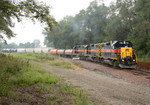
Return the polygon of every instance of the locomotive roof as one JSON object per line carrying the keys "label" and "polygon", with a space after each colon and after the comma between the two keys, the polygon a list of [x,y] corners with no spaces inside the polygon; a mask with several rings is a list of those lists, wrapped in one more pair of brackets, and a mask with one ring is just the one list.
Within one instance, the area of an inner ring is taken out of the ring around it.
{"label": "locomotive roof", "polygon": [[127,44],[133,45],[132,44],[130,41],[122,41],[124,40],[120,41],[122,40],[117,41],[116,40],[107,42],[92,44],[82,45],[77,45],[72,48],[81,47],[85,46],[85,47],[89,46],[102,44],[102,45],[115,46],[122,43],[119,42],[125,43],[124,42]]}
{"label": "locomotive roof", "polygon": [[119,41],[111,41],[102,43],[100,44],[104,44],[111,43],[109,44],[113,45],[119,42],[127,42],[132,43],[129,41],[125,41],[121,40]]}

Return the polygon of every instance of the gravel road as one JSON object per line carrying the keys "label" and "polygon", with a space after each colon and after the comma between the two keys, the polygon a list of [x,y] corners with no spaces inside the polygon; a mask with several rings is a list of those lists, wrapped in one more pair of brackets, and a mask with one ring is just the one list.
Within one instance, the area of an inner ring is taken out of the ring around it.
{"label": "gravel road", "polygon": [[45,70],[49,71],[54,74],[64,77],[66,80],[71,81],[74,85],[84,89],[87,90],[88,93],[90,98],[96,99],[98,103],[98,105],[106,104],[107,105],[150,105],[150,79],[146,79],[145,77],[137,75],[132,74],[127,72],[112,68],[104,66],[105,65],[94,64],[89,62],[81,61],[77,61],[78,63],[82,63],[85,68],[88,68],[86,69],[79,69],[75,70],[69,69],[64,69],[56,67],[54,67],[44,64],[40,64]]}

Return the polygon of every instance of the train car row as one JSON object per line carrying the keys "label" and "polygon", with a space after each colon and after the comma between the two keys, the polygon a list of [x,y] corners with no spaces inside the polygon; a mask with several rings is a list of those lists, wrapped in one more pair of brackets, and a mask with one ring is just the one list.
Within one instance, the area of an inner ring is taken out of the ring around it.
{"label": "train car row", "polygon": [[76,56],[73,49],[51,49],[50,52],[52,54],[59,55],[63,57],[71,57],[71,58],[75,56]]}
{"label": "train car row", "polygon": [[8,53],[16,53],[14,52],[19,53],[49,53],[52,48],[16,48],[18,49],[10,48],[12,49],[6,48],[8,49],[2,49],[1,52]]}
{"label": "train car row", "polygon": [[133,44],[129,41],[109,41],[111,42],[99,43],[95,44],[81,45],[77,45],[72,48],[74,49],[52,49],[51,48],[50,53],[55,54],[62,56],[73,57],[79,57],[81,59],[85,60],[89,60],[102,63],[106,63],[110,65],[122,67],[120,68],[136,68],[137,62],[137,58],[134,50],[133,49]]}

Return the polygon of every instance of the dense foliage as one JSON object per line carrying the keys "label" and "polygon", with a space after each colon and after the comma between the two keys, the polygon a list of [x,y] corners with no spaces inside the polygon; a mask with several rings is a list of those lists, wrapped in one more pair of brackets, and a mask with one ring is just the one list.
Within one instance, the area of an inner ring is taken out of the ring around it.
{"label": "dense foliage", "polygon": [[45,35],[45,43],[47,46],[51,46],[52,44],[57,48],[72,48],[74,45],[81,44],[97,43],[106,41],[115,40],[128,40],[133,42],[134,43],[134,47],[137,51],[138,55],[150,55],[150,1],[148,0],[117,0],[116,3],[113,3],[108,7],[103,4],[99,3],[98,0],[96,0],[92,2],[86,10],[81,10],[75,17],[69,16],[66,17],[58,23],[61,25],[53,28],[56,30],[56,33],[54,34],[46,30],[43,32]]}
{"label": "dense foliage", "polygon": [[0,0],[0,41],[4,41],[6,44],[6,37],[9,38],[14,37],[15,35],[11,29],[11,27],[14,27],[13,19],[17,19],[18,22],[22,21],[22,17],[30,18],[31,20],[35,21],[35,19],[40,21],[41,23],[45,23],[47,25],[47,29],[52,31],[53,29],[53,25],[57,23],[53,17],[51,16],[49,10],[51,8],[43,3],[40,3],[34,0],[23,0],[19,1],[13,0]]}

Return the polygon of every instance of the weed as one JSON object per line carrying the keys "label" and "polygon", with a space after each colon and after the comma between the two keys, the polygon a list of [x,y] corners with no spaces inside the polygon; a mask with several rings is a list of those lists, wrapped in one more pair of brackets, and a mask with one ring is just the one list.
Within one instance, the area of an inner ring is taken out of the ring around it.
{"label": "weed", "polygon": [[72,85],[69,86],[67,83],[64,83],[60,85],[61,92],[63,93],[76,94],[76,91]]}
{"label": "weed", "polygon": [[77,98],[75,102],[74,101],[73,105],[90,105],[91,103],[88,99],[87,101],[88,97],[87,99],[87,94],[84,92],[86,91],[80,90],[80,92],[77,96]]}
{"label": "weed", "polygon": [[46,86],[46,84],[42,83],[40,83],[38,87],[35,88],[35,91],[43,93],[49,92],[53,89],[50,87]]}
{"label": "weed", "polygon": [[27,101],[27,103],[30,99],[30,97],[29,96],[19,95],[19,96],[18,100],[22,102]]}
{"label": "weed", "polygon": [[70,84],[68,85],[67,83],[63,82],[61,83],[60,84],[60,91],[65,94],[70,94],[70,96],[74,95],[72,96],[74,97],[69,97],[69,101],[70,99],[71,98],[75,100],[73,104],[74,105],[90,105],[91,103],[88,99],[86,92],[83,90],[76,89],[72,84]]}

